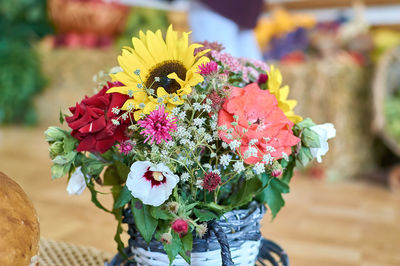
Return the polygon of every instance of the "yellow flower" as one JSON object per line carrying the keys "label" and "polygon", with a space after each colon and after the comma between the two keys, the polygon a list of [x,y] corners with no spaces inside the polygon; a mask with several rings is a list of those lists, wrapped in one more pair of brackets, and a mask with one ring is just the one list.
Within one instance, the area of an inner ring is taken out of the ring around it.
{"label": "yellow flower", "polygon": [[281,73],[278,69],[273,66],[272,65],[268,74],[268,80],[267,87],[271,94],[274,94],[278,101],[278,106],[284,113],[289,120],[296,124],[302,121],[304,119],[300,116],[295,114],[293,110],[297,104],[297,100],[288,100],[287,98],[289,94],[289,86],[285,86],[281,88],[282,81],[282,77]]}
{"label": "yellow flower", "polygon": [[122,107],[123,110],[135,110],[134,115],[135,120],[142,118],[144,114],[148,114],[162,104],[166,104],[166,109],[171,110],[177,105],[183,104],[184,100],[183,96],[191,93],[192,87],[203,81],[203,77],[198,73],[198,66],[209,61],[208,57],[202,56],[210,50],[203,51],[194,56],[194,50],[203,46],[200,44],[188,44],[188,37],[189,33],[183,33],[179,39],[178,32],[174,31],[171,24],[168,29],[165,40],[163,39],[160,29],[155,32],[149,31],[145,34],[141,31],[138,38],[132,38],[133,48],[129,47],[124,47],[122,51],[122,55],[118,57],[118,62],[123,71],[111,75],[113,81],[118,81],[124,84],[124,86],[111,88],[108,93],[116,92],[131,96]]}

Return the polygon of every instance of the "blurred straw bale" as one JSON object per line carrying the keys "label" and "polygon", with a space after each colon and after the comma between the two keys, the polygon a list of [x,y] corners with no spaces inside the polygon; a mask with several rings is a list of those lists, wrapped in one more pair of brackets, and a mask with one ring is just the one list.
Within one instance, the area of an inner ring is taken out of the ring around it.
{"label": "blurred straw bale", "polygon": [[64,113],[69,114],[68,107],[72,106],[86,95],[91,96],[96,90],[96,84],[93,80],[93,76],[98,74],[102,70],[107,71],[112,67],[118,65],[117,58],[119,51],[114,49],[45,49],[39,49],[42,62],[44,74],[48,80],[48,84],[41,96],[36,98],[35,107],[38,113],[38,118],[39,124],[47,126],[50,125],[58,125],[58,113],[61,109]]}
{"label": "blurred straw bale", "polygon": [[322,58],[315,58],[299,64],[285,64],[279,65],[283,75],[283,83],[291,86],[290,98],[299,101],[295,111],[304,117],[312,117],[317,124],[330,122],[335,125],[337,132],[336,138],[329,141],[330,151],[324,158],[323,165],[329,179],[347,178],[358,175],[372,167],[372,134],[370,128],[372,110],[370,96],[370,70],[359,66],[346,54],[336,54],[338,55]]}

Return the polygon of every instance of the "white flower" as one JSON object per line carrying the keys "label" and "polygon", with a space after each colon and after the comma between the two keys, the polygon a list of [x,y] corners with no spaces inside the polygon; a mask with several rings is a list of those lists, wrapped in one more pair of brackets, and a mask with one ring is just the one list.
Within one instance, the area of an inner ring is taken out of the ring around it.
{"label": "white flower", "polygon": [[220,163],[224,166],[228,166],[231,160],[231,156],[227,154],[223,154],[220,158]]}
{"label": "white flower", "polygon": [[240,172],[244,171],[245,169],[244,164],[243,166],[243,162],[239,161],[237,161],[233,166],[234,171],[239,173]]}
{"label": "white flower", "polygon": [[81,167],[78,167],[75,171],[71,176],[70,178],[66,189],[69,195],[78,195],[82,194],[82,193],[86,187],[86,182],[85,177],[81,170]]}
{"label": "white flower", "polygon": [[181,177],[181,181],[184,182],[188,181],[190,177],[190,174],[186,172],[182,174]]}
{"label": "white flower", "polygon": [[194,125],[200,127],[202,126],[206,119],[204,118],[195,118],[193,121]]}
{"label": "white flower", "polygon": [[233,150],[234,150],[240,147],[241,146],[241,142],[238,140],[233,140],[233,141],[229,143],[229,147]]}
{"label": "white flower", "polygon": [[179,177],[171,172],[169,168],[162,163],[155,165],[148,161],[138,161],[132,164],[130,172],[127,178],[126,185],[133,196],[139,199],[145,204],[155,206],[159,206],[168,199],[171,194],[173,189],[179,181]]}
{"label": "white flower", "polygon": [[265,172],[265,164],[260,163],[256,163],[253,168],[253,170],[254,170],[256,174],[261,174]]}
{"label": "white flower", "polygon": [[326,154],[329,150],[329,146],[327,140],[332,138],[336,136],[336,129],[335,129],[333,124],[329,123],[325,123],[325,124],[318,125],[310,127],[310,129],[317,133],[319,136],[320,144],[320,148],[310,148],[311,153],[314,158],[316,158],[319,163],[323,162],[322,161],[322,156]]}

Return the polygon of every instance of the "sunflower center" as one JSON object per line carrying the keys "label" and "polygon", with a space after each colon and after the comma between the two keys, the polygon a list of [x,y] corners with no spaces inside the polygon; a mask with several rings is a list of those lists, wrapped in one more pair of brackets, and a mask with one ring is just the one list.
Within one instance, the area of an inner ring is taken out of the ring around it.
{"label": "sunflower center", "polygon": [[[180,79],[185,80],[186,78],[186,74],[187,70],[182,63],[176,60],[170,60],[159,63],[155,66],[150,72],[146,78],[145,84],[147,88],[153,87],[151,88],[156,89],[159,87],[163,87],[168,94],[174,93],[180,89],[180,85],[176,80],[168,78],[167,76],[172,73],[175,72]],[[154,81],[157,76],[159,79],[158,81]]]}

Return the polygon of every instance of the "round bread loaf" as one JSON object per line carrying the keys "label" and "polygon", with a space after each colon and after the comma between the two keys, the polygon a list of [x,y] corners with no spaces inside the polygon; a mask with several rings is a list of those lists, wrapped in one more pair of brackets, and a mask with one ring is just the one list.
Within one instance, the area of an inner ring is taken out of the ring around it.
{"label": "round bread loaf", "polygon": [[40,235],[38,218],[32,203],[26,194],[17,183],[0,171],[0,265],[34,265],[36,264],[35,260],[39,251],[39,239]]}

